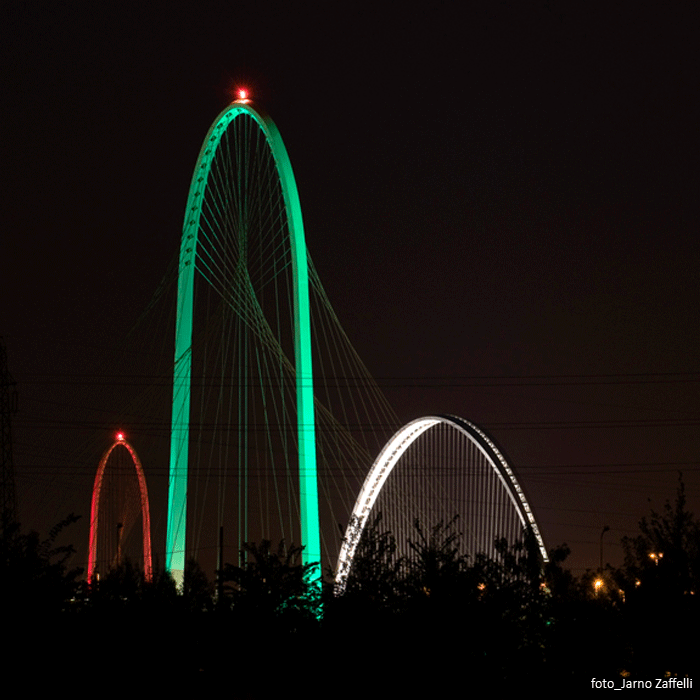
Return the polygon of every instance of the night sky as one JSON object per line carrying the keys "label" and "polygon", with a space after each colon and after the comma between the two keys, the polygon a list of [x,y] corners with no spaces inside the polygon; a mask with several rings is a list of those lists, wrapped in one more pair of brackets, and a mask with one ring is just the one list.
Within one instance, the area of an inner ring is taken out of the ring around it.
{"label": "night sky", "polygon": [[96,3],[10,3],[2,9],[2,142],[4,215],[0,253],[0,329],[20,395],[13,426],[16,480],[22,522],[43,532],[72,510],[85,516],[76,530],[80,558],[85,556],[90,491],[98,459],[117,427],[123,427],[139,450],[139,426],[117,426],[107,395],[131,391],[128,375],[118,375],[112,360],[177,252],[189,182],[202,140],[211,122],[242,85],[270,112],[282,133],[296,173],[311,256],[350,339],[403,421],[433,413],[455,413],[484,427],[503,445],[528,493],[548,546],[568,542],[575,573],[598,565],[600,532],[607,525],[605,560],[621,563],[620,537],[635,533],[638,519],[673,496],[682,470],[691,508],[700,513],[698,245],[697,26],[689,4],[551,2],[447,4],[418,12],[392,5],[273,3],[247,10],[238,3],[119,3],[111,11]]}

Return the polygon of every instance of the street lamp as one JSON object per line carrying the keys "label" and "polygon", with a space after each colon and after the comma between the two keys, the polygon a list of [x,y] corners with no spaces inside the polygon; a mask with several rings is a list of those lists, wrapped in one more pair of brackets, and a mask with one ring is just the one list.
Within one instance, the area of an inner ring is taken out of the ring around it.
{"label": "street lamp", "polygon": [[603,564],[603,536],[606,532],[610,530],[609,526],[605,525],[607,526],[604,526],[600,536],[600,569],[602,572]]}
{"label": "street lamp", "polygon": [[649,557],[654,561],[655,565],[659,566],[658,565],[660,559],[664,557],[662,552],[657,553],[653,552],[649,554]]}

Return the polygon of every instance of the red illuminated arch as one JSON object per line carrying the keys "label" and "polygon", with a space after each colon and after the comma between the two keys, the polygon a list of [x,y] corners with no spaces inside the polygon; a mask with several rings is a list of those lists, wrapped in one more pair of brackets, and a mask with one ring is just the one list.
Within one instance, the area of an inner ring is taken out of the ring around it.
{"label": "red illuminated arch", "polygon": [[99,503],[103,477],[108,458],[116,447],[122,446],[129,451],[135,467],[139,484],[143,529],[144,574],[147,581],[152,581],[152,567],[150,525],[150,515],[147,488],[144,473],[138,456],[133,448],[124,438],[123,433],[119,433],[116,440],[103,455],[100,461],[94,483],[92,498],[90,528],[88,575],[88,582],[92,582],[94,578],[97,558],[97,538]]}

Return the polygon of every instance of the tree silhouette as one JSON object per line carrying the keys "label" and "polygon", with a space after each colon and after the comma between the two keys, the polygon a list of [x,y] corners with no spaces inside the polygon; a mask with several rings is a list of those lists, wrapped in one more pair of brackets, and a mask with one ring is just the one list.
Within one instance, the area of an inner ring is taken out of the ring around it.
{"label": "tree silhouette", "polygon": [[[402,571],[403,559],[398,556],[396,540],[392,533],[381,528],[383,514],[378,511],[373,521],[365,526],[358,546],[353,557],[353,561],[342,600],[346,603],[351,602],[355,607],[362,606],[371,610],[373,614],[385,607],[397,607],[402,586]],[[334,577],[334,571],[329,571],[330,576]]]}
{"label": "tree silhouette", "polygon": [[270,540],[263,540],[260,544],[245,543],[241,552],[241,565],[225,564],[222,574],[225,594],[232,604],[232,611],[270,623],[283,618],[288,622],[292,619],[299,620],[315,619],[320,601],[314,593],[312,579],[316,564],[301,564],[302,547],[288,546],[282,540],[274,552]]}
{"label": "tree silhouette", "polygon": [[68,568],[68,563],[75,551],[71,545],[59,545],[58,541],[67,527],[76,522],[80,518],[71,514],[52,528],[47,538],[42,541],[36,530],[23,535],[19,522],[8,522],[3,525],[0,541],[0,599],[4,608],[38,616],[63,610],[76,593],[77,579],[83,570],[79,568]]}
{"label": "tree silhouette", "polygon": [[639,522],[640,535],[622,538],[625,551],[625,563],[622,569],[616,572],[616,581],[625,596],[623,611],[633,650],[631,668],[633,672],[651,674],[691,674],[697,664],[695,645],[688,643],[688,632],[700,623],[699,587],[700,579],[700,524],[686,506],[685,486],[680,475],[674,503],[667,500],[661,512],[653,511]]}
{"label": "tree silhouette", "polygon": [[5,678],[35,678],[39,672],[45,679],[64,677],[68,648],[74,653],[77,641],[67,621],[74,606],[74,597],[78,588],[77,579],[83,570],[69,567],[68,563],[74,552],[73,546],[59,544],[66,528],[79,519],[71,515],[53,527],[45,540],[36,532],[23,533],[20,524],[4,517],[0,541],[0,603],[3,619],[7,621],[12,638],[3,651],[2,661]]}
{"label": "tree silhouette", "polygon": [[699,591],[700,575],[700,524],[686,507],[685,485],[680,475],[675,502],[666,501],[661,513],[652,510],[649,517],[642,518],[639,524],[640,534],[634,537],[624,537],[622,543],[626,554],[622,582],[627,595],[662,595],[666,598],[676,598],[691,595],[691,591]]}

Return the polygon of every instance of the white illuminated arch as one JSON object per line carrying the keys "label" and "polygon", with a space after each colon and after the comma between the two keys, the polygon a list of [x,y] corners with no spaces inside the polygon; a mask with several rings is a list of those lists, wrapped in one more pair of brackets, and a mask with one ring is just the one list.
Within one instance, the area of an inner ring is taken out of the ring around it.
{"label": "white illuminated arch", "polygon": [[427,416],[409,422],[394,435],[383,449],[375,461],[366,478],[356,501],[340,552],[335,572],[335,594],[340,596],[344,592],[356,550],[372,508],[387,478],[403,454],[421,435],[434,426],[442,423],[452,427],[465,435],[481,452],[499,478],[517,513],[524,529],[530,530],[536,539],[542,561],[547,562],[548,558],[545,546],[530,506],[514,474],[503,455],[489,437],[479,428],[467,420],[454,416]]}

